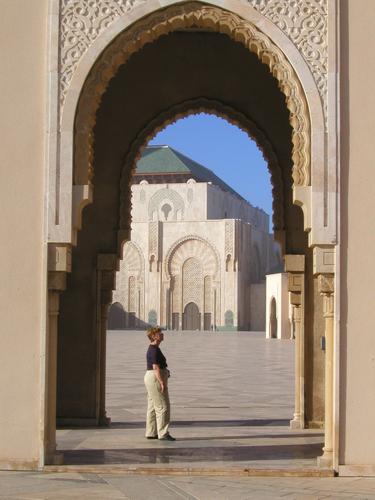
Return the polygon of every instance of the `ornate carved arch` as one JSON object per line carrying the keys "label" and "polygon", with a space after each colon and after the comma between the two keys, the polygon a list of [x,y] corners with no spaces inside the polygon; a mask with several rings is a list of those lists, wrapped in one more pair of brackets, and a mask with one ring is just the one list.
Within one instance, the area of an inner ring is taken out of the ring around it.
{"label": "ornate carved arch", "polygon": [[74,183],[80,185],[88,185],[93,174],[92,156],[93,150],[93,129],[96,119],[96,112],[110,80],[116,73],[120,65],[124,64],[132,54],[140,50],[146,44],[177,29],[202,29],[225,34],[235,41],[241,43],[258,57],[260,61],[268,66],[272,74],[278,81],[280,90],[284,93],[290,114],[290,123],[292,127],[293,158],[293,170],[292,174],[295,186],[306,186],[310,184],[310,124],[305,97],[298,79],[291,65],[283,53],[268,37],[252,24],[235,14],[216,7],[194,2],[172,6],[151,14],[120,34],[104,51],[93,67],[85,83],[78,105],[75,125],[76,135],[75,150]]}
{"label": "ornate carved arch", "polygon": [[120,213],[120,229],[128,231],[130,227],[131,211],[129,204],[131,197],[131,179],[137,162],[141,155],[143,149],[156,134],[167,126],[182,118],[203,112],[223,118],[243,131],[254,140],[261,151],[266,162],[271,178],[273,205],[273,226],[275,231],[284,230],[284,193],[281,169],[276,155],[270,142],[263,131],[251,120],[241,112],[216,100],[201,98],[187,101],[170,108],[150,121],[148,125],[133,142],[125,158],[121,176]]}
{"label": "ornate carved arch", "polygon": [[[138,271],[137,274],[138,277],[143,279],[144,273],[144,265],[145,267],[144,261],[145,261],[143,252],[139,245],[134,242],[129,240],[124,243],[122,249],[122,261],[120,261],[120,269],[124,269],[124,265],[125,266]],[[139,264],[137,267],[137,261]],[[127,256],[128,253],[128,259],[126,258]]]}
{"label": "ornate carved arch", "polygon": [[[174,255],[180,249],[188,242],[198,242],[206,247],[208,251],[209,255],[209,262],[205,265],[212,270],[211,274],[215,280],[217,279],[220,272],[220,257],[218,252],[214,245],[203,238],[199,236],[195,235],[188,235],[178,240],[171,246],[166,255],[165,259],[165,263],[164,267],[167,279],[171,278],[173,274],[171,267],[171,263]],[[180,261],[183,262],[184,260],[184,255],[181,255]],[[194,256],[189,254],[186,258]]]}

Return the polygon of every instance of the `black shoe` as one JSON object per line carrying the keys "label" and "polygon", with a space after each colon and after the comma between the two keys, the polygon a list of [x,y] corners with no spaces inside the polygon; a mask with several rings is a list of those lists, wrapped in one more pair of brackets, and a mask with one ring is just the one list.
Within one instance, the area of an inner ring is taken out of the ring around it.
{"label": "black shoe", "polygon": [[167,434],[166,434],[162,437],[159,438],[159,440],[175,441],[176,441],[176,439],[172,437],[168,432]]}
{"label": "black shoe", "polygon": [[158,439],[158,438],[157,434],[156,436],[146,436],[147,439]]}

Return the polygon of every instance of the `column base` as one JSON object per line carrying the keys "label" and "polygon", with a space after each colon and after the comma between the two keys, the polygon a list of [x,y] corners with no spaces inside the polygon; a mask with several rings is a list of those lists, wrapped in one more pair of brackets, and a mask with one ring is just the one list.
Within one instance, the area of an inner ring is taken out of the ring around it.
{"label": "column base", "polygon": [[99,421],[99,425],[103,427],[109,427],[111,423],[111,418],[105,415],[101,417],[100,417]]}
{"label": "column base", "polygon": [[290,420],[290,429],[303,429],[304,427],[302,420],[301,422],[301,417],[298,416],[294,416],[292,420]]}
{"label": "column base", "polygon": [[332,468],[333,466],[333,453],[332,451],[328,452],[325,451],[323,455],[317,458],[317,464],[319,468]]}
{"label": "column base", "polygon": [[64,455],[62,452],[58,451],[55,450],[55,451],[49,453],[48,452],[46,456],[45,463],[47,465],[63,465],[64,461]]}

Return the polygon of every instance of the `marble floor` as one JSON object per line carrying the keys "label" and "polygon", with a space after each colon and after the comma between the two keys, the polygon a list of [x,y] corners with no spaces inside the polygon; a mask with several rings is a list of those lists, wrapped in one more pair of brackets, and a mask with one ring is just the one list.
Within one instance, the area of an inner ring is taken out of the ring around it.
{"label": "marble floor", "polygon": [[112,422],[110,428],[58,429],[58,449],[63,452],[65,466],[87,466],[87,471],[100,472],[102,467],[125,468],[144,467],[167,471],[171,469],[232,472],[249,469],[296,470],[316,470],[316,457],[322,453],[323,433],[318,430],[289,430],[289,422],[293,413],[293,355],[294,345],[292,340],[266,340],[261,332],[167,332],[161,348],[167,358],[171,374],[169,389],[172,406],[172,421],[170,432],[178,440],[174,442],[147,441],[144,437],[146,397],[143,379],[145,368],[145,352],[149,343],[143,331],[109,331],[107,353],[107,412]]}

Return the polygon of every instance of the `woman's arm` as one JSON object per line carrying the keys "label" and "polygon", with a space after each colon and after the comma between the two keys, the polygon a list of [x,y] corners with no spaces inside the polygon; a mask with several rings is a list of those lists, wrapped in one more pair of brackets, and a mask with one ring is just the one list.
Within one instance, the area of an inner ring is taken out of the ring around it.
{"label": "woman's arm", "polygon": [[164,382],[161,375],[160,368],[158,364],[153,364],[153,369],[155,372],[156,377],[160,384],[161,388],[161,389],[162,394],[164,391],[165,385],[164,387]]}

